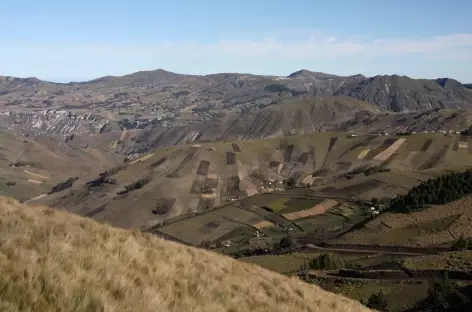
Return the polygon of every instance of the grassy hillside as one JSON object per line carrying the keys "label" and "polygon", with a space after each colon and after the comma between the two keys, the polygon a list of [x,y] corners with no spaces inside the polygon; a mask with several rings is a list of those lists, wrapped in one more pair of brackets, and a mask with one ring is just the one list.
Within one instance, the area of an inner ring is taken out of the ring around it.
{"label": "grassy hillside", "polygon": [[117,155],[103,143],[110,139],[113,134],[105,134],[100,136],[89,136],[85,137],[75,136],[72,140],[59,136],[47,136],[25,137],[13,132],[0,131],[0,195],[13,197],[23,201],[49,191],[58,183],[75,176],[85,178],[122,162],[123,157]]}
{"label": "grassy hillside", "polygon": [[0,198],[0,311],[216,311],[369,311],[357,302],[322,290],[293,278],[288,278],[265,270],[256,266],[243,263],[205,251],[169,242],[135,231],[121,230],[87,219],[60,211],[41,207],[26,207],[11,199]]}
{"label": "grassy hillside", "polygon": [[381,215],[361,228],[357,230],[350,232],[335,240],[335,243],[359,245],[404,246],[409,247],[421,247],[450,246],[462,236],[467,237],[472,237],[472,231],[470,225],[472,206],[472,197],[468,197],[443,205],[438,205],[418,211],[410,213],[400,213],[388,212]]}

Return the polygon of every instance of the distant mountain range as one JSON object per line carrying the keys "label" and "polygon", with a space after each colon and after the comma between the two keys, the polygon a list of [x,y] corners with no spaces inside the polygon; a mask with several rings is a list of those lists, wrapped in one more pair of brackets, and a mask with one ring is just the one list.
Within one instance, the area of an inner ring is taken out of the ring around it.
{"label": "distant mountain range", "polygon": [[[399,75],[366,77],[362,75],[339,76],[305,70],[301,70],[284,77],[229,73],[224,73],[201,76],[178,74],[159,69],[152,71],[143,71],[119,77],[108,76],[90,81],[64,84],[47,82],[34,78],[26,78],[0,77],[0,113],[16,115],[34,115],[27,120],[35,120],[36,116],[44,109],[72,111],[79,119],[81,114],[92,114],[101,121],[91,128],[98,129],[108,120],[123,121],[132,120],[136,125],[150,123],[160,126],[178,126],[204,122],[220,118],[230,118],[244,112],[256,112],[271,105],[285,103],[291,99],[317,99],[335,96],[349,97],[372,104],[382,111],[404,112],[436,108],[472,108],[472,85],[446,78],[432,79],[414,79]],[[0,124],[9,126],[8,121],[1,119]],[[67,122],[61,124],[61,129],[67,129]]]}

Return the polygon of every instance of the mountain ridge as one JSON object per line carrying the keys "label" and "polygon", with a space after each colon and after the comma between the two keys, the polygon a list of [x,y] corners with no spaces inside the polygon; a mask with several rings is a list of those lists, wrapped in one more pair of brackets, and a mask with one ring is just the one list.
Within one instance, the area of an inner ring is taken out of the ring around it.
{"label": "mountain ridge", "polygon": [[464,86],[471,86],[472,83],[462,83],[457,79],[449,77],[427,78],[412,78],[406,75],[388,74],[370,76],[366,76],[360,73],[347,75],[339,75],[315,71],[304,68],[297,70],[285,76],[284,75],[266,74],[257,74],[234,72],[220,72],[205,74],[190,74],[174,72],[161,68],[156,69],[142,70],[122,75],[109,75],[101,76],[88,80],[84,80],[80,81],[76,80],[72,80],[68,82],[57,82],[38,78],[37,76],[20,77],[8,75],[0,75],[0,80],[9,78],[11,79],[30,80],[38,82],[42,82],[58,84],[66,84],[89,83],[105,78],[113,78],[128,77],[137,74],[146,74],[159,73],[170,74],[178,76],[184,76],[205,77],[219,75],[221,74],[226,75],[257,76],[266,77],[291,78],[306,76],[317,76],[315,75],[330,77],[348,77],[359,76],[367,78],[392,76],[405,77],[417,80],[443,80],[441,79],[457,81]]}
{"label": "mountain ridge", "polygon": [[334,96],[346,96],[375,105],[379,110],[400,112],[439,108],[472,108],[472,90],[468,86],[450,78],[426,79],[413,79],[406,76],[392,75],[381,75],[366,77],[362,75],[340,76],[305,70],[300,70],[291,74],[287,77],[257,75],[238,73],[220,73],[208,75],[184,75],[159,69],[150,71],[142,71],[122,76],[107,76],[81,83],[58,84],[49,82],[44,82],[34,78],[0,78],[0,114],[12,114],[33,115],[46,110],[66,111],[83,114],[92,113],[108,120],[120,120],[151,121],[155,124],[166,127],[183,125],[207,121],[226,116],[233,116],[242,112],[253,111],[291,99],[308,98],[322,98]]}

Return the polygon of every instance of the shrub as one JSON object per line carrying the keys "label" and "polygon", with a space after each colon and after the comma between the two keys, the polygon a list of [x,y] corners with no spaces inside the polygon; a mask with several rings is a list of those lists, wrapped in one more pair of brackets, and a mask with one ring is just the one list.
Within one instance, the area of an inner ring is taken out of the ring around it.
{"label": "shrub", "polygon": [[148,179],[141,179],[133,183],[126,186],[125,187],[125,188],[128,192],[134,190],[142,188],[144,186],[150,182],[150,180]]}
{"label": "shrub", "polygon": [[345,267],[345,263],[344,259],[340,256],[336,254],[329,253],[325,253],[313,259],[309,262],[309,265],[310,269],[317,270],[327,270],[340,269]]}
{"label": "shrub", "polygon": [[287,235],[280,240],[279,244],[280,248],[288,248],[292,246],[293,242],[293,241],[290,235]]}
{"label": "shrub", "polygon": [[467,250],[469,246],[470,241],[468,241],[470,240],[463,237],[465,236],[461,235],[459,239],[453,244],[452,249],[454,251],[460,251]]}
{"label": "shrub", "polygon": [[118,192],[119,195],[123,194],[139,189],[143,187],[151,181],[149,178],[143,178],[145,179],[141,179],[135,182],[125,186],[125,190]]}
{"label": "shrub", "polygon": [[265,86],[264,90],[268,92],[277,92],[290,91],[290,90],[287,86],[280,84],[270,84],[266,86]]}
{"label": "shrub", "polygon": [[443,272],[440,278],[433,278],[429,285],[428,294],[428,299],[433,306],[440,306],[447,309],[450,305],[450,300],[447,299],[457,292],[457,286],[453,281],[449,279],[447,272]]}
{"label": "shrub", "polygon": [[67,181],[61,182],[59,183],[54,186],[49,193],[50,194],[64,190],[73,186],[73,181],[74,183],[77,179],[78,181],[78,177],[71,177],[66,180]]}
{"label": "shrub", "polygon": [[384,297],[384,293],[381,291],[379,291],[379,293],[371,295],[368,300],[367,307],[373,309],[380,311],[386,311],[387,309],[387,303],[385,298]]}

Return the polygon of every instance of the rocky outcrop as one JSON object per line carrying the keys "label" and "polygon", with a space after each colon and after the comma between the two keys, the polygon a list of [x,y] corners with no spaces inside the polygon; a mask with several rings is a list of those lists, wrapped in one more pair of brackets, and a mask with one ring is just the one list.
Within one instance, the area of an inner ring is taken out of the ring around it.
{"label": "rocky outcrop", "polygon": [[34,135],[39,134],[50,134],[95,133],[100,131],[100,129],[109,122],[100,116],[91,114],[82,114],[74,113],[63,110],[45,110],[45,111],[34,113],[3,112],[0,116],[0,127],[7,130],[19,130],[25,133]]}

